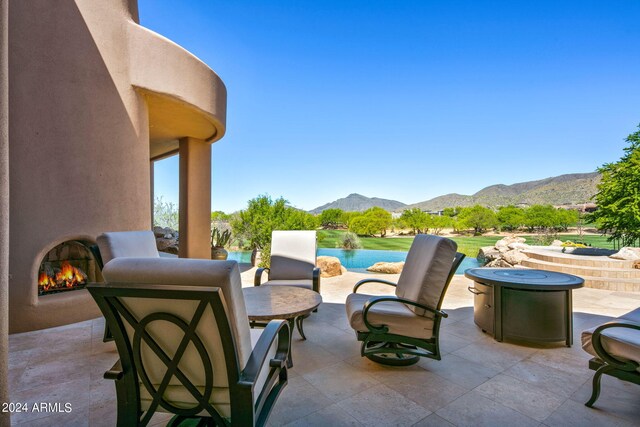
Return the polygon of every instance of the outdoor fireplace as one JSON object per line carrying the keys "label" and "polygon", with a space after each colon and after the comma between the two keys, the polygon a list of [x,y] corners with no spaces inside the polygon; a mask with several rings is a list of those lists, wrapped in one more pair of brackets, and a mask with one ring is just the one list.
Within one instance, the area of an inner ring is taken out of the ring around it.
{"label": "outdoor fireplace", "polygon": [[93,253],[87,243],[75,240],[70,240],[62,243],[56,246],[45,255],[40,265],[38,273],[38,296],[75,290],[84,288],[88,282],[103,281]]}

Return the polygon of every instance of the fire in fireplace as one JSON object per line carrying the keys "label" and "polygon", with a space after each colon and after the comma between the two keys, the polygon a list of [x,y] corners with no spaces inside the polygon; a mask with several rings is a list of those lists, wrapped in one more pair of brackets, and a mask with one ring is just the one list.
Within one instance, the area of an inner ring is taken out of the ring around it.
{"label": "fire in fireplace", "polygon": [[89,281],[99,281],[101,276],[94,257],[91,251],[85,243],[80,241],[66,241],[48,252],[41,263],[38,276],[38,295],[43,295],[79,289],[84,288]]}

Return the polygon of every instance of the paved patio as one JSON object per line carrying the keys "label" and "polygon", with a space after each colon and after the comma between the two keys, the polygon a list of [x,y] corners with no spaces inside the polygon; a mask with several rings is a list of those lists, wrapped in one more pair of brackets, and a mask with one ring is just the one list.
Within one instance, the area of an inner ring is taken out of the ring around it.
{"label": "paved patio", "polygon": [[[308,341],[301,341],[296,331],[293,343],[294,368],[290,372],[290,380],[275,408],[269,424],[276,426],[362,426],[509,426],[513,425],[584,426],[637,426],[640,419],[640,387],[605,376],[601,396],[593,410],[583,406],[590,394],[592,372],[587,367],[588,355],[579,347],[580,331],[640,306],[640,294],[586,289],[574,290],[574,346],[527,346],[496,342],[482,333],[473,323],[472,295],[466,290],[471,281],[459,276],[455,276],[444,302],[444,308],[451,316],[443,321],[441,340],[444,355],[442,361],[424,360],[411,367],[393,368],[378,365],[360,357],[358,343],[346,320],[344,301],[355,282],[367,275],[350,272],[338,278],[323,279],[322,291],[324,302],[319,311],[304,322]],[[118,359],[114,344],[102,342],[103,320],[98,319],[52,329],[10,336],[10,386],[12,402],[71,402],[73,412],[56,414],[38,413],[19,413],[12,416],[12,423],[33,426],[114,426],[116,413],[115,390],[111,381],[103,380],[101,375]],[[251,286],[254,268],[242,273],[244,285]],[[169,419],[160,413],[152,425],[162,425]],[[384,275],[387,279],[396,280],[397,276]]]}

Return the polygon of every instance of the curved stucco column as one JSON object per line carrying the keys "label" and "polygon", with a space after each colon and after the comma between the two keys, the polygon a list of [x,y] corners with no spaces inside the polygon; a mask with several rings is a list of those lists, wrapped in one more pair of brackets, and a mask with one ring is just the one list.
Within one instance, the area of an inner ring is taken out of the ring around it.
{"label": "curved stucco column", "polygon": [[[8,304],[9,223],[8,219],[9,209],[8,134],[8,0],[0,0],[0,402],[9,402],[8,389]],[[9,414],[0,412],[0,426],[10,426]]]}

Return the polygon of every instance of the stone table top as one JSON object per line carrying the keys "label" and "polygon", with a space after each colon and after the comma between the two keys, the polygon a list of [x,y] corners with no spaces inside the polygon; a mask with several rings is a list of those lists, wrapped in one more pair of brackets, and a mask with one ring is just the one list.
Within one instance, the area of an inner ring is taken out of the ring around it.
{"label": "stone table top", "polygon": [[320,294],[308,289],[291,286],[268,286],[263,286],[243,288],[244,298],[249,320],[253,321],[279,319],[289,319],[308,314],[316,308],[322,303],[322,298]]}

